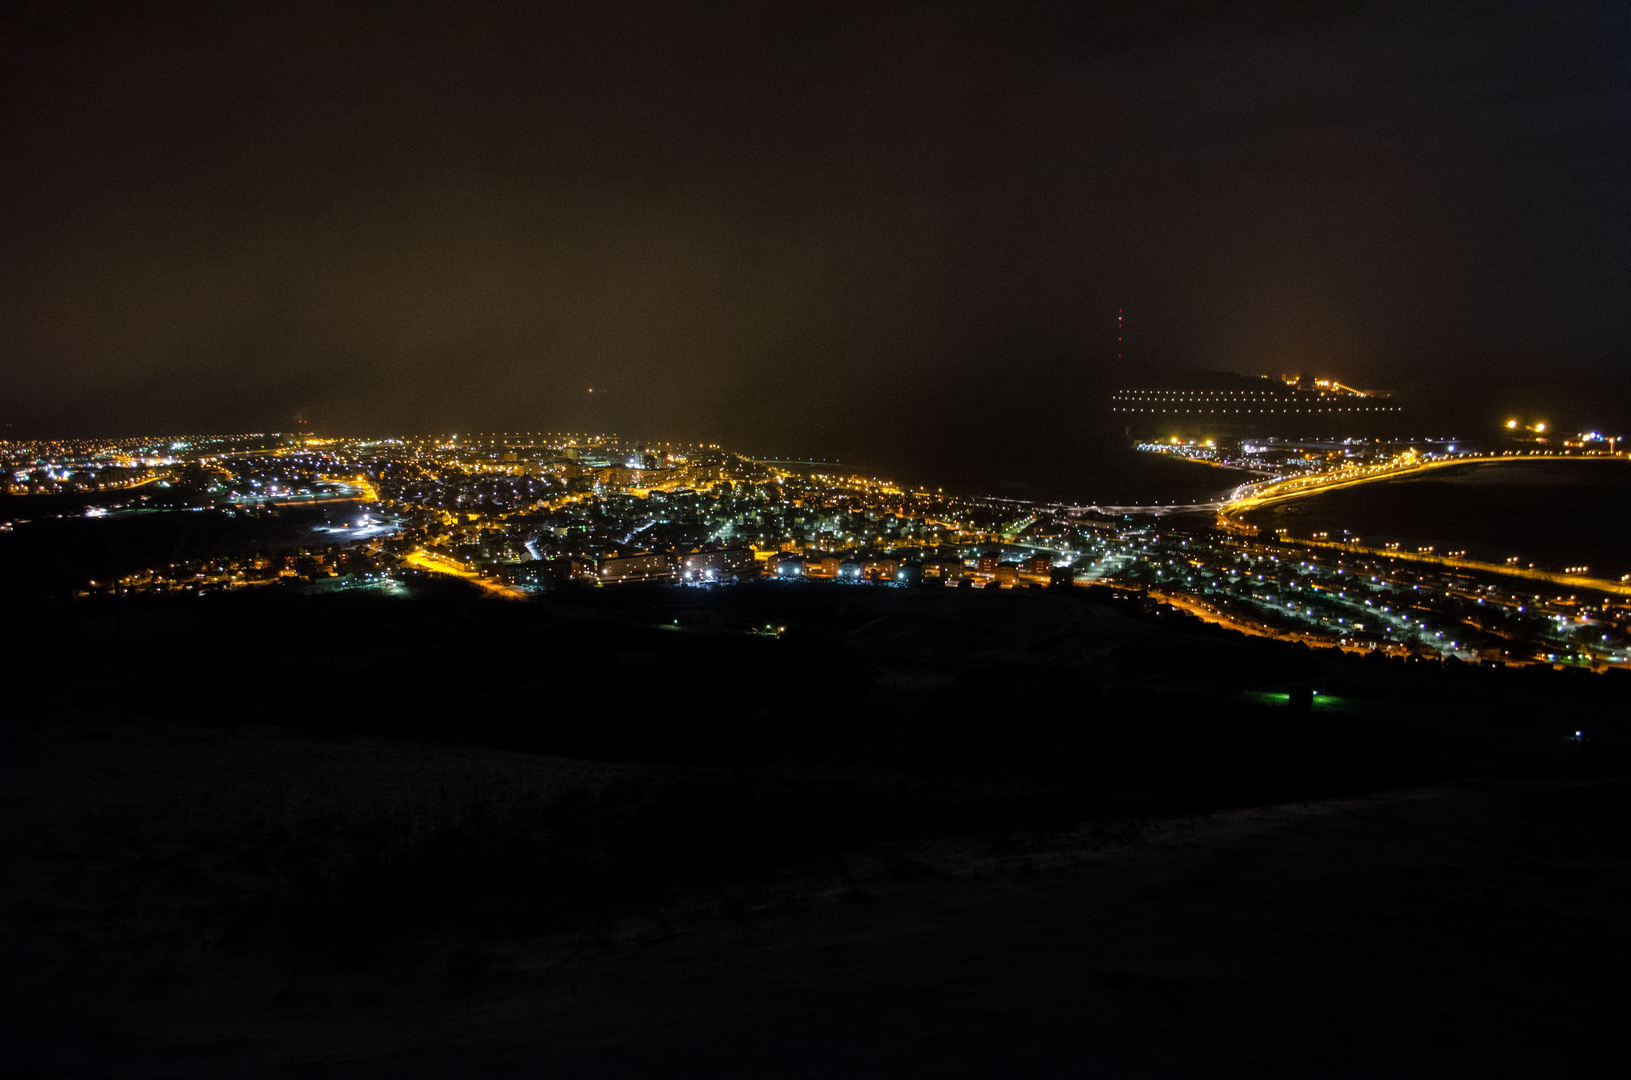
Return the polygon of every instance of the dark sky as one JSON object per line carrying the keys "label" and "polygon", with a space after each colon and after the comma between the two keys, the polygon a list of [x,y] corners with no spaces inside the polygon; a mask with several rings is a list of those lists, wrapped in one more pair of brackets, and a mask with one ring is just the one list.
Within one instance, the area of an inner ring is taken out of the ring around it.
{"label": "dark sky", "polygon": [[[1149,365],[1327,373],[1461,406],[1470,420],[1507,408],[1575,409],[1585,422],[1631,420],[1631,4],[1328,5],[668,5],[499,8],[408,4],[57,8],[0,26],[4,81],[0,208],[0,407],[13,435],[286,429],[297,415],[329,433],[594,428],[658,438],[710,438],[758,453],[956,453],[987,438],[1062,448],[1102,419],[1101,390]],[[1116,310],[1127,310],[1127,360],[1115,361]]]}

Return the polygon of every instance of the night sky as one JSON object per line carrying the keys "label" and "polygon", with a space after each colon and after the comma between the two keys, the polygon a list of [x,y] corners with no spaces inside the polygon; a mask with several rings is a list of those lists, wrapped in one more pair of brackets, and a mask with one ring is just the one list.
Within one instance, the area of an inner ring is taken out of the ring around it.
{"label": "night sky", "polygon": [[[996,441],[1039,453],[1069,452],[1105,423],[1103,391],[1155,366],[1317,372],[1396,390],[1469,426],[1522,406],[1631,428],[1631,7],[1623,3],[1421,5],[672,5],[625,7],[295,5],[58,9],[6,17],[0,198],[0,406],[11,437],[289,429],[296,417],[327,433],[598,429],[653,439],[708,439],[757,453],[951,457]],[[1129,332],[1118,363],[1114,327],[1123,308]]]}

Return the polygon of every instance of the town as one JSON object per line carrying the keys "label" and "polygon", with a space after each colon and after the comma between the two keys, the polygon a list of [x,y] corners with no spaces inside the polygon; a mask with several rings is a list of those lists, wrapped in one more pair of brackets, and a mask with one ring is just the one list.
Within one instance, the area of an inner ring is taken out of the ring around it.
{"label": "town", "polygon": [[403,593],[422,580],[459,577],[497,597],[519,599],[556,590],[658,583],[708,588],[754,581],[907,588],[1090,589],[1107,598],[1178,612],[1243,633],[1353,651],[1478,663],[1603,669],[1631,665],[1631,586],[1554,570],[1492,566],[1451,557],[1361,547],[1356,538],[1260,536],[1237,518],[1239,506],[1464,456],[1455,446],[1304,448],[1238,491],[1222,513],[1171,513],[973,497],[836,472],[830,464],[769,462],[710,445],[652,444],[581,433],[484,433],[437,438],[350,439],[276,435],[4,444],[7,533],[43,528],[105,529],[170,520],[188,526],[189,545],[148,545],[184,557],[140,558],[139,545],[125,544],[125,557],[68,583],[74,596],[184,595],[275,586],[314,592],[361,589]]}

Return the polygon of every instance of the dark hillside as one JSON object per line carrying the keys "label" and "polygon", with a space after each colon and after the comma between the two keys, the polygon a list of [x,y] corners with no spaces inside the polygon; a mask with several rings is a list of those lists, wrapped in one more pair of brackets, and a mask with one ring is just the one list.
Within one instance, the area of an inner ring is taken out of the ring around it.
{"label": "dark hillside", "polygon": [[[15,688],[4,723],[7,999],[2,1036],[32,1074],[85,1075],[131,1059],[169,1076],[323,1059],[341,1076],[390,1070],[320,1017],[380,1016],[369,995],[387,992],[412,1011],[467,992],[490,1002],[560,990],[539,965],[592,981],[637,941],[655,957],[725,935],[770,933],[765,948],[789,948],[835,916],[865,936],[948,902],[959,912],[945,930],[979,953],[980,980],[1014,976],[965,919],[988,902],[1043,921],[1098,855],[1171,861],[1163,828],[1225,829],[1216,851],[1253,848],[1238,815],[1302,807],[1299,827],[1384,845],[1427,832],[1416,861],[1453,842],[1432,815],[1468,813],[1467,791],[1602,804],[1580,834],[1580,902],[1622,912],[1627,868],[1607,859],[1606,834],[1622,827],[1622,677],[1360,659],[1221,632],[1172,611],[1082,589],[992,591],[765,584],[726,589],[597,588],[526,602],[493,601],[457,585],[427,585],[406,599],[358,591],[311,597],[277,589],[202,598],[15,605],[5,624]],[[1150,957],[1096,961],[1092,996],[1110,994],[1136,1030],[1148,1009],[1212,1015],[1212,990]],[[268,1007],[280,1016],[266,1057],[202,1045]],[[789,1004],[779,1023],[830,1022],[884,1056],[900,1050],[889,1035],[863,1036],[856,1019]],[[657,975],[640,1007],[674,1019],[689,1013],[679,975]],[[936,978],[933,963],[900,962],[891,976],[905,994]],[[1393,806],[1378,840],[1344,807]],[[551,1053],[581,1069],[596,1053],[568,1036]],[[1302,976],[1277,967],[1278,988],[1252,990],[1279,1007]],[[1094,888],[1143,888],[1128,863]],[[1445,919],[1460,890],[1413,900]],[[497,1020],[475,1037],[488,1055],[511,1029]],[[1551,1001],[1554,1014],[1579,1007],[1591,980]],[[86,1045],[65,1016],[93,1017],[100,1042]],[[814,993],[824,980],[802,965],[785,976]],[[1243,933],[1270,948],[1277,934],[1248,921]],[[165,1018],[201,1009],[198,1030]],[[1550,841],[1513,840],[1532,859]],[[1274,874],[1305,873],[1279,855]]]}

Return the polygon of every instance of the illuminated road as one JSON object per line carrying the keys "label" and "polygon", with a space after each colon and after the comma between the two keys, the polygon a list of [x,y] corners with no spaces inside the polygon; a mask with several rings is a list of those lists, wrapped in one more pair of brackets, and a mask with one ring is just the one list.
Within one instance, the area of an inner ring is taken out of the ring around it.
{"label": "illuminated road", "polygon": [[525,597],[526,593],[521,590],[492,579],[481,577],[458,561],[446,556],[420,549],[404,557],[403,564],[429,572],[458,577],[469,581],[495,595],[513,599]]}
{"label": "illuminated road", "polygon": [[1354,553],[1437,565],[1520,578],[1623,596],[1631,596],[1631,583],[1571,574],[1525,568],[1444,555],[1376,548],[1327,541],[1295,540],[1299,546],[1316,547]]}
{"label": "illuminated road", "polygon": [[[1413,453],[1383,465],[1344,470],[1244,489],[1219,512],[1225,525],[1243,532],[1256,533],[1256,528],[1244,522],[1242,515],[1252,510],[1298,498],[1458,465],[1545,461],[1626,460],[1627,454],[1540,454],[1468,455],[1416,461]],[[1631,583],[1485,562],[1446,555],[1364,547],[1358,545],[1308,539],[1293,539],[1296,544],[1437,565],[1544,582],[1616,595],[1631,596]]]}
{"label": "illuminated road", "polygon": [[1113,515],[1141,515],[1162,516],[1178,513],[1220,513],[1236,528],[1250,531],[1251,527],[1239,521],[1239,515],[1271,504],[1382,480],[1388,480],[1454,465],[1532,461],[1627,460],[1631,456],[1624,453],[1553,454],[1515,453],[1496,455],[1468,455],[1421,459],[1412,452],[1381,464],[1366,466],[1355,466],[1303,476],[1283,477],[1241,485],[1225,498],[1200,502],[1117,506],[1095,505],[1070,509]]}
{"label": "illuminated road", "polygon": [[298,506],[356,502],[365,501],[359,493],[331,495],[302,495],[298,494],[241,496],[234,493],[224,505],[229,506],[243,506],[268,504]]}
{"label": "illuminated road", "polygon": [[1246,486],[1238,490],[1221,512],[1237,527],[1251,529],[1238,519],[1244,513],[1272,504],[1383,480],[1390,480],[1457,465],[1537,461],[1626,460],[1626,454],[1519,454],[1485,455],[1472,454],[1422,459],[1412,451],[1381,464],[1366,466],[1353,466],[1303,477]]}
{"label": "illuminated road", "polygon": [[[1374,651],[1370,645],[1349,642],[1334,635],[1304,632],[1272,626],[1221,609],[1202,596],[1154,587],[1144,588],[1106,581],[1081,578],[1076,583],[1083,586],[1094,584],[1146,595],[1151,599],[1185,612],[1205,622],[1249,635],[1284,641],[1301,641],[1313,647],[1325,648],[1336,647],[1348,652],[1365,653]],[[1381,652],[1397,652],[1402,650],[1396,642],[1378,646]]]}
{"label": "illuminated road", "polygon": [[1176,513],[1220,512],[1229,504],[1221,499],[1204,502],[1122,506],[1112,506],[1090,505],[1079,509],[1110,515],[1144,515],[1163,516]]}
{"label": "illuminated road", "polygon": [[1300,641],[1315,647],[1337,647],[1349,652],[1366,653],[1373,651],[1370,645],[1350,643],[1338,637],[1278,628],[1223,611],[1200,596],[1152,589],[1147,592],[1150,598],[1186,612],[1206,622],[1251,635],[1286,641]]}

